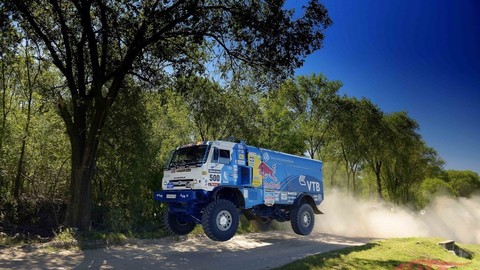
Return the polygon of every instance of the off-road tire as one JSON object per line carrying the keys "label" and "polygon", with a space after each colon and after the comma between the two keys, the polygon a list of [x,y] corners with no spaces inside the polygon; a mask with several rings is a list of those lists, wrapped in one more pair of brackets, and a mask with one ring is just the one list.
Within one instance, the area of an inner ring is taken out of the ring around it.
{"label": "off-road tire", "polygon": [[194,222],[190,222],[186,223],[179,222],[176,216],[166,209],[163,216],[163,226],[165,230],[168,234],[175,235],[185,235],[191,232],[194,228],[196,224]]}
{"label": "off-road tire", "polygon": [[233,203],[227,200],[223,199],[219,199],[211,202],[203,209],[202,220],[202,224],[205,234],[211,239],[215,241],[226,241],[232,238],[235,234],[238,228],[239,224],[239,213],[237,209]]}
{"label": "off-road tire", "polygon": [[292,228],[295,233],[301,235],[308,235],[313,231],[315,221],[313,209],[308,203],[304,203],[298,206],[294,206],[290,213],[291,223]]}

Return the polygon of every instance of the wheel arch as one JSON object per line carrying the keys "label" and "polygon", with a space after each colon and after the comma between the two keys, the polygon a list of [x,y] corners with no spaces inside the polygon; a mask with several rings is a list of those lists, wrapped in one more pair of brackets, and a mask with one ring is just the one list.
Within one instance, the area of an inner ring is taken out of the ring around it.
{"label": "wheel arch", "polygon": [[236,207],[240,209],[244,209],[245,207],[245,200],[242,193],[236,188],[226,187],[217,187],[212,193],[210,196],[212,200],[223,199],[225,199],[231,201]]}
{"label": "wheel arch", "polygon": [[312,207],[315,214],[322,214],[324,213],[320,211],[315,203],[314,199],[313,198],[310,194],[305,193],[301,193],[297,198],[294,203],[295,206],[299,206],[304,203],[307,203]]}

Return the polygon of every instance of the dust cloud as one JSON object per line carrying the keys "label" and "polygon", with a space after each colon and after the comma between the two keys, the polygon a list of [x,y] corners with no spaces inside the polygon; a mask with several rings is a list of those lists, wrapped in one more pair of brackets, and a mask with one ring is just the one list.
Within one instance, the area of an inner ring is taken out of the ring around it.
{"label": "dust cloud", "polygon": [[469,198],[455,198],[441,197],[436,199],[423,211],[414,211],[383,203],[358,199],[339,191],[325,191],[325,201],[318,207],[325,215],[316,215],[316,221],[315,232],[328,233],[342,236],[380,238],[403,237],[419,236],[440,237],[457,241],[463,243],[473,243],[480,244],[480,196]]}

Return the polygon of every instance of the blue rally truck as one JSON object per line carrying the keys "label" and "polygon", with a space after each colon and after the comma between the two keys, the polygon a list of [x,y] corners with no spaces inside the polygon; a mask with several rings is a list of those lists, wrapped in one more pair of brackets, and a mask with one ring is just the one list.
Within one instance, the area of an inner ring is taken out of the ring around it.
{"label": "blue rally truck", "polygon": [[169,209],[164,212],[164,225],[169,232],[181,235],[189,234],[197,224],[201,224],[206,234],[210,239],[218,241],[227,241],[235,235],[239,224],[240,213],[244,215],[261,229],[266,230],[273,219],[281,222],[290,221],[294,232],[301,235],[309,235],[314,228],[314,214],[321,214],[317,207],[323,201],[324,195],[322,176],[322,162],[310,159],[247,145],[243,142],[207,141],[182,146],[173,151],[165,166],[164,176],[162,180],[162,190],[154,193],[154,199],[167,204]]}

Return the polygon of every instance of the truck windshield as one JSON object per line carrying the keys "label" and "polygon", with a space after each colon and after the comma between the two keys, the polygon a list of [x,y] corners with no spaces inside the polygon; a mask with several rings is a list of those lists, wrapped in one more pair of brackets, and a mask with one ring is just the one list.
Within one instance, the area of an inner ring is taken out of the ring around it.
{"label": "truck windshield", "polygon": [[195,145],[178,149],[174,152],[169,164],[168,168],[176,167],[177,166],[194,165],[203,164],[206,160],[206,156],[208,145]]}

